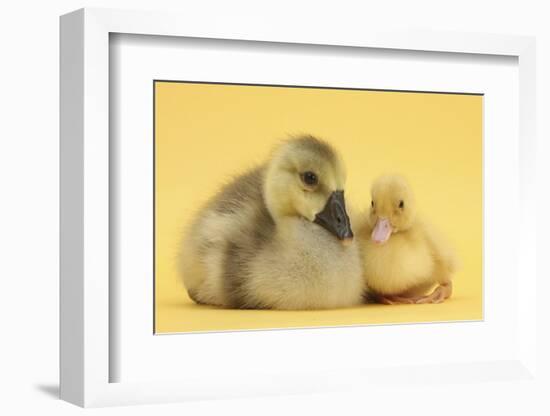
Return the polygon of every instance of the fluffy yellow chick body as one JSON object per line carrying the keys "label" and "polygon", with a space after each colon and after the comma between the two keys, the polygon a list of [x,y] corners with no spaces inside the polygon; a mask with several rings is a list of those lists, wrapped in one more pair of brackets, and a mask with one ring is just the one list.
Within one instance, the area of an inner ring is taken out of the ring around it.
{"label": "fluffy yellow chick body", "polygon": [[[361,217],[358,234],[361,242],[364,275],[370,295],[376,300],[386,304],[405,303],[440,303],[452,295],[452,277],[457,267],[457,261],[455,253],[445,240],[433,226],[418,217],[414,198],[410,186],[403,177],[395,175],[387,175],[379,178],[374,182],[371,192],[372,201],[369,213]],[[432,293],[425,293],[436,286]]]}

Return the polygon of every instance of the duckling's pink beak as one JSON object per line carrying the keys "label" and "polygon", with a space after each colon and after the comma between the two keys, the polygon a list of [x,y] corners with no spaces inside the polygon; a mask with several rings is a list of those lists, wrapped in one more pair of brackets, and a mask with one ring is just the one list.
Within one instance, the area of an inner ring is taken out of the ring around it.
{"label": "duckling's pink beak", "polygon": [[390,237],[392,232],[392,228],[389,220],[385,218],[379,218],[376,223],[371,235],[371,239],[378,244],[382,244],[386,242]]}

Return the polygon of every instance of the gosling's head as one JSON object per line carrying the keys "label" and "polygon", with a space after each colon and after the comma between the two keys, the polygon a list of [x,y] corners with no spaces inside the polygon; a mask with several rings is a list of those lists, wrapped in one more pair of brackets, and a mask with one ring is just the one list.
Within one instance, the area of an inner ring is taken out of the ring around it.
{"label": "gosling's head", "polygon": [[378,178],[373,184],[371,190],[372,200],[368,220],[372,230],[371,238],[375,243],[382,244],[389,240],[392,234],[409,229],[412,225],[415,217],[415,203],[411,188],[407,181],[403,177],[396,175],[386,175]]}
{"label": "gosling's head", "polygon": [[344,188],[346,176],[343,161],[333,148],[327,143],[311,136],[304,136],[287,141],[275,149],[267,168],[264,187],[265,191],[264,195],[268,209],[276,221],[286,217],[301,217],[324,228],[345,244],[352,241],[353,235],[345,205],[344,194]]}

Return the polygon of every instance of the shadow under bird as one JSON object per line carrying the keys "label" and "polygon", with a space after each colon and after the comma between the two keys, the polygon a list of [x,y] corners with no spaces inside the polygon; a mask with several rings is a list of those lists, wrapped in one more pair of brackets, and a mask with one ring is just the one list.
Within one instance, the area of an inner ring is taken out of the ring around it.
{"label": "shadow under bird", "polygon": [[266,163],[237,177],[218,191],[198,213],[186,232],[179,255],[181,276],[189,295],[195,302],[232,308],[282,309],[291,310],[338,308],[361,303],[364,287],[359,250],[353,236],[344,198],[345,168],[342,159],[329,144],[310,135],[285,141],[275,149]]}

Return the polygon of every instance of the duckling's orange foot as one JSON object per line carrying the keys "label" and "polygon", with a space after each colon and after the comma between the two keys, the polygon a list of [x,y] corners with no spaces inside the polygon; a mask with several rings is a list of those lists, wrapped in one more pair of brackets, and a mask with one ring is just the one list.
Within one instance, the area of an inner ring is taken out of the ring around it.
{"label": "duckling's orange foot", "polygon": [[417,298],[415,303],[420,304],[426,304],[430,303],[435,304],[443,302],[451,296],[452,292],[452,283],[448,283],[442,284],[436,287],[432,293],[428,295]]}
{"label": "duckling's orange foot", "polygon": [[388,305],[405,304],[413,304],[415,303],[415,299],[401,296],[393,295],[379,295],[378,298],[378,302],[384,304]]}

